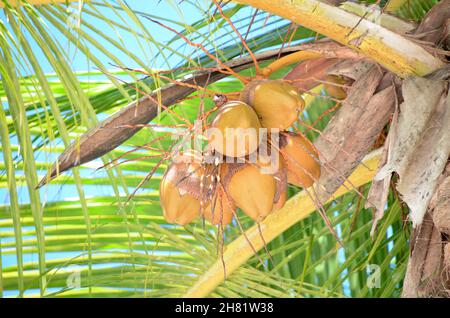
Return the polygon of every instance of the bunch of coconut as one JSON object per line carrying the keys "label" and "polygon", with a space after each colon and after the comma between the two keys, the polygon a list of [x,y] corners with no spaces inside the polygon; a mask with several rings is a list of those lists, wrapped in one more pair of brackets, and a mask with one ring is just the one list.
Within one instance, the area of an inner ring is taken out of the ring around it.
{"label": "bunch of coconut", "polygon": [[242,90],[239,100],[229,101],[222,105],[211,122],[208,137],[208,152],[213,154],[217,160],[206,162],[202,153],[192,150],[178,153],[164,175],[160,185],[160,198],[165,218],[168,222],[185,225],[200,217],[215,225],[219,224],[223,226],[231,222],[238,208],[256,222],[261,222],[271,213],[283,207],[286,200],[288,183],[303,188],[309,188],[320,176],[320,165],[317,152],[312,143],[302,134],[287,131],[299,117],[304,108],[304,102],[296,88],[283,80],[253,80]]}

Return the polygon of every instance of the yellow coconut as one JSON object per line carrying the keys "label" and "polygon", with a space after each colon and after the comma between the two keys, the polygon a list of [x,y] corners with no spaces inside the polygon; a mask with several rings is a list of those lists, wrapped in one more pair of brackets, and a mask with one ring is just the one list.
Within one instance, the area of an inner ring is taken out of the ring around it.
{"label": "yellow coconut", "polygon": [[313,183],[319,179],[320,175],[320,166],[319,157],[316,149],[312,143],[307,138],[301,134],[287,132],[283,132],[280,139],[280,151],[286,163],[287,171],[287,177],[288,183],[304,188],[310,187]]}
{"label": "yellow coconut", "polygon": [[195,158],[199,158],[192,152],[176,157],[173,163],[169,166],[164,175],[160,184],[160,200],[165,219],[170,223],[175,223],[181,225],[186,225],[199,216],[201,208],[201,203],[206,198],[202,193],[203,189],[210,188],[206,185],[211,182],[211,178],[207,176],[205,167]]}
{"label": "yellow coconut", "polygon": [[200,208],[200,201],[191,194],[187,194],[182,195],[177,187],[171,182],[163,180],[160,187],[160,194],[163,211],[165,219],[170,223],[175,223],[181,225],[185,225],[189,223],[199,216]]}
{"label": "yellow coconut", "polygon": [[277,183],[273,173],[270,172],[270,169],[264,169],[266,164],[259,160],[255,163],[235,164],[223,164],[222,166],[226,191],[233,201],[241,210],[255,221],[260,222],[269,214],[273,211],[274,201],[278,201],[279,198],[276,199]]}
{"label": "yellow coconut", "polygon": [[229,157],[243,157],[257,150],[260,142],[260,137],[259,132],[261,125],[257,115],[253,109],[245,103],[238,101],[230,101],[222,106],[212,123],[210,128],[207,133],[210,145],[213,149],[222,154]]}
{"label": "yellow coconut", "polygon": [[255,80],[246,85],[241,94],[241,100],[254,108],[260,120],[263,127],[284,130],[291,126],[297,120],[300,113],[304,108],[305,103],[297,89],[292,85],[285,81],[281,80]]}

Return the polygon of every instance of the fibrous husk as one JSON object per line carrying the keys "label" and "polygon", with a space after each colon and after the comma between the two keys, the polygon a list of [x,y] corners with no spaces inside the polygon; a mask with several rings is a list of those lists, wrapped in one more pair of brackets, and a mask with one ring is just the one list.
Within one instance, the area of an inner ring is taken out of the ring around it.
{"label": "fibrous husk", "polygon": [[444,286],[445,297],[448,298],[450,297],[450,242],[448,241],[444,243],[443,254],[443,269],[442,278]]}
{"label": "fibrous husk", "polygon": [[411,246],[411,251],[404,283],[402,297],[450,297],[450,246],[449,241],[450,237],[449,233],[450,225],[450,211],[449,207],[450,199],[450,164],[448,164],[445,170],[438,179],[438,184],[427,210],[422,223],[413,229],[410,240]]}
{"label": "fibrous husk", "polygon": [[353,60],[348,59],[344,60],[340,60],[332,66],[327,70],[327,74],[331,75],[342,76],[349,78],[353,80],[357,80],[363,77],[373,66],[373,64],[368,62],[364,60]]}
{"label": "fibrous husk", "polygon": [[435,195],[433,199],[433,221],[436,226],[440,232],[444,233],[450,236],[450,176],[448,176],[442,180],[436,190]]}
{"label": "fibrous husk", "polygon": [[330,221],[321,208],[322,204],[327,201],[338,188],[342,185],[368,152],[379,134],[388,121],[394,109],[395,91],[393,86],[387,87],[376,93],[379,84],[383,77],[383,70],[368,62],[361,61],[357,63],[353,62],[345,65],[347,74],[351,74],[350,78],[355,79],[355,82],[349,90],[346,100],[342,101],[342,106],[329,123],[324,131],[314,143],[318,151],[321,164],[321,176],[312,188],[310,195],[314,195],[314,200],[319,212],[324,219],[331,232],[335,233]]}
{"label": "fibrous husk", "polygon": [[442,259],[443,253],[441,237],[441,232],[434,226],[431,214],[429,211],[424,217],[424,222],[415,228],[411,236],[411,251],[403,286],[402,297],[408,298],[434,296],[438,296],[442,290],[441,279]]}
{"label": "fibrous husk", "polygon": [[414,227],[420,225],[436,186],[437,181],[444,168],[450,153],[450,102],[445,93],[447,86],[446,82],[438,80],[431,80],[423,78],[410,78],[403,81],[402,92],[404,101],[400,106],[400,112],[395,131],[396,136],[395,141],[390,151],[390,158],[377,174],[374,180],[380,180],[395,171],[400,177],[397,188],[403,199],[408,205],[411,211],[410,216]]}
{"label": "fibrous husk", "polygon": [[336,189],[341,185],[371,148],[375,140],[393,112],[395,103],[395,92],[392,86],[374,94],[383,76],[382,72],[378,67],[371,65],[366,72],[361,74],[349,90],[347,98],[342,103],[342,107],[331,120],[322,134],[315,143],[322,166],[320,179],[315,188],[321,202],[327,200]]}
{"label": "fibrous husk", "polygon": [[436,4],[424,17],[419,25],[414,32],[415,36],[420,36],[421,40],[433,43],[436,43],[442,39],[443,39],[446,31],[446,23],[450,16],[450,0],[443,0]]}
{"label": "fibrous husk", "polygon": [[[383,179],[379,180],[373,180],[373,181],[368,194],[365,206],[365,208],[374,208],[372,226],[370,234],[373,238],[378,222],[383,218],[385,208],[387,203],[390,186],[391,179],[392,175],[388,173]],[[383,147],[383,151],[380,159],[379,168],[385,165],[389,159],[390,151],[396,139],[396,134],[395,136],[397,122],[398,118],[398,107],[396,107],[393,115],[392,122],[390,127],[391,129],[386,139]]]}
{"label": "fibrous husk", "polygon": [[165,174],[169,180],[173,181],[179,189],[181,194],[188,193],[195,197],[196,199],[204,201],[210,198],[215,189],[213,174],[209,173],[210,167],[202,163],[202,156],[198,151],[190,150],[185,152],[181,152],[174,157],[172,163],[167,169]]}
{"label": "fibrous husk", "polygon": [[308,60],[303,62],[299,64],[290,71],[284,78],[284,79],[293,81],[290,83],[294,86],[302,93],[311,89],[318,85],[327,75],[330,68],[340,61],[338,59],[316,58],[318,59]]}
{"label": "fibrous husk", "polygon": [[450,273],[450,243],[446,243],[444,247],[444,265],[446,269],[447,272]]}
{"label": "fibrous husk", "polygon": [[[384,212],[387,202],[390,187],[391,175],[390,173],[386,177],[380,180],[373,181],[368,194],[366,203],[364,208],[374,208],[372,216],[372,226],[370,234],[372,238],[373,237],[378,223],[382,218],[384,216]],[[380,166],[384,165],[388,161],[389,148],[389,144],[390,140],[387,139],[383,148],[383,152],[381,156],[380,162]]]}
{"label": "fibrous husk", "polygon": [[[354,69],[364,58],[364,56],[349,48],[333,41],[324,39],[303,47],[308,51],[320,53],[321,57],[314,59],[305,61],[300,63],[289,72],[283,79],[290,81],[292,85],[296,87],[301,93],[308,91],[322,83],[326,76],[335,72],[341,69],[340,65],[344,62],[348,62],[348,69]],[[350,78],[355,79],[355,77],[350,76]],[[337,74],[347,76],[344,74]]]}

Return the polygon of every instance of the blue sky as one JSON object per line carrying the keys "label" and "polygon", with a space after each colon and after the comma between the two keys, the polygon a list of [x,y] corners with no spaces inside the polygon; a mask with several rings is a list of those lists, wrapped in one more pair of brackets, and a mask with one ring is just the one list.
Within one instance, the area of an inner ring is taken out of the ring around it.
{"label": "blue sky", "polygon": [[[187,24],[190,24],[202,18],[202,12],[192,5],[187,2],[181,7],[176,6],[177,0],[164,1],[150,0],[151,1],[129,0],[123,3],[128,4],[131,9],[137,12],[153,15]],[[113,33],[111,26],[106,23],[98,19],[94,19],[88,15],[82,15],[81,18],[88,23],[92,24],[102,32],[119,42],[126,43],[126,47],[144,61],[155,64],[153,66],[158,67],[158,63],[154,63],[153,59],[155,54],[143,49],[130,33],[117,30]],[[87,62],[87,59],[82,57],[73,45],[64,41],[65,37],[60,37],[61,45],[67,48],[68,55],[73,57],[73,68],[76,72],[91,69]],[[150,35],[157,41],[164,42],[173,37],[173,33],[149,21],[142,20]],[[118,23],[125,24],[113,9],[98,7],[100,12]],[[112,46],[109,46],[110,51],[125,63],[129,60],[128,67],[134,67],[132,59],[128,58],[127,54],[121,52]],[[72,12],[73,16],[71,23],[75,23],[78,16],[78,4],[72,4],[72,7],[67,11]],[[199,0],[201,1],[194,1],[198,6],[202,6],[206,8],[207,1]],[[44,64],[47,71],[52,72],[50,66]],[[96,51],[95,47],[90,47],[94,55]],[[127,21],[132,27],[133,21]],[[55,31],[55,36],[58,37],[59,33]],[[107,44],[106,40],[100,43]],[[129,20],[128,16],[123,18]]]}
{"label": "blue sky", "polygon": [[[86,14],[81,14],[81,18],[86,23],[93,25],[100,32],[93,32],[84,28],[88,34],[105,46],[108,50],[128,67],[133,68],[142,66],[137,64],[128,54],[119,50],[115,47],[109,44],[96,33],[102,33],[123,45],[140,59],[148,66],[156,68],[172,68],[185,59],[165,51],[167,59],[163,58],[158,52],[159,48],[155,45],[150,45],[141,39],[137,40],[133,34],[112,26],[108,21],[103,21]],[[156,18],[160,21],[177,30],[181,30],[195,22],[210,17],[212,10],[207,10],[212,3],[208,0],[193,0],[189,1],[171,0],[152,0],[148,1],[132,0],[120,2],[127,5],[140,17],[146,14]],[[71,59],[74,71],[96,70],[88,64],[88,60],[74,45],[70,43],[49,23],[48,28],[54,32],[54,36],[60,43]],[[172,32],[142,17],[141,21],[149,35],[162,46],[170,39],[177,35]],[[136,25],[129,16],[111,8],[96,6],[97,11],[109,18],[112,22],[116,22],[131,28],[138,32],[142,32],[141,28]],[[179,41],[170,45],[178,53],[192,57],[192,53],[199,50],[184,44],[183,40]],[[72,17],[67,20],[68,31],[71,24],[76,25],[79,14],[78,4],[74,2],[68,10]],[[89,48],[93,55],[100,57],[100,60],[113,69],[115,67],[108,63],[112,60],[102,54],[91,44]],[[226,27],[214,32],[213,38],[203,39],[203,43],[214,40],[230,30]],[[248,10],[244,9],[233,18],[235,24],[239,26],[239,17],[248,17]],[[45,71],[54,72],[44,58],[41,63]],[[225,38],[223,42],[239,40],[234,34]],[[38,45],[32,45],[36,53],[40,51]],[[108,1],[113,5],[117,1]],[[87,6],[88,10],[92,10],[92,6]],[[0,18],[5,19],[1,12]]]}

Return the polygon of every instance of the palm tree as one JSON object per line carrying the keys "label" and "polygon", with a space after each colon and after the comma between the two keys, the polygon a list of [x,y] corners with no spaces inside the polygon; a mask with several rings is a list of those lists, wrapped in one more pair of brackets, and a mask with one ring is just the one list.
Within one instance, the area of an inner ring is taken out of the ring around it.
{"label": "palm tree", "polygon": [[[413,99],[405,87],[415,85],[425,94],[442,87],[434,107],[445,91],[443,66],[441,51],[429,43],[445,43],[445,36],[429,26],[423,16],[434,6],[448,5],[448,1],[420,0],[382,2],[383,14],[374,6],[336,1],[333,5],[315,0],[291,1],[239,1],[220,5],[215,1],[166,1],[175,12],[161,17],[130,6],[122,0],[93,2],[29,1],[18,7],[16,1],[4,1],[0,42],[1,95],[0,116],[0,193],[5,202],[0,208],[0,296],[81,297],[393,297],[405,296],[446,295],[444,253],[449,223],[440,223],[432,217],[445,209],[445,171],[447,141],[430,143],[429,153],[441,153],[442,169],[429,165],[441,179],[433,184],[425,204],[412,205],[393,171],[407,178],[396,166],[381,176],[382,169],[396,153],[396,140],[402,140],[404,111],[396,111],[398,98]],[[320,150],[325,172],[314,186],[315,197],[295,187],[290,188],[287,205],[257,225],[244,214],[222,231],[200,220],[184,227],[168,224],[160,211],[158,186],[168,162],[160,159],[174,143],[167,133],[186,123],[193,123],[200,113],[214,109],[214,102],[201,86],[220,95],[243,89],[238,78],[217,70],[217,62],[242,76],[255,76],[255,59],[263,67],[290,54],[297,59],[272,73],[271,78],[310,76],[313,80],[304,95],[307,106],[295,128],[305,134]],[[345,101],[333,99],[312,67],[320,54],[319,72],[331,74],[330,58],[341,65],[340,72],[346,71],[344,63],[362,66],[362,73],[351,67],[345,75],[353,80]],[[187,22],[173,16],[185,10],[197,11],[199,21]],[[418,254],[418,242],[429,242],[425,249],[433,252],[433,260]],[[89,71],[74,72],[78,59],[86,61]],[[424,222],[417,221],[417,206],[426,211]],[[345,147],[340,146],[336,136],[345,136]],[[446,131],[438,130],[427,137],[432,138]],[[424,81],[434,81],[428,92]],[[408,215],[415,221],[412,233]],[[70,168],[71,172],[49,179]],[[437,118],[448,118],[436,110]],[[427,13],[446,12],[438,8]],[[358,113],[352,105],[362,105]],[[376,205],[374,217],[370,205]]]}

